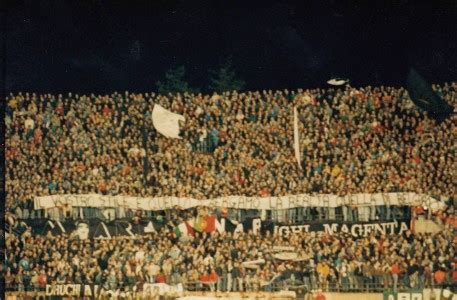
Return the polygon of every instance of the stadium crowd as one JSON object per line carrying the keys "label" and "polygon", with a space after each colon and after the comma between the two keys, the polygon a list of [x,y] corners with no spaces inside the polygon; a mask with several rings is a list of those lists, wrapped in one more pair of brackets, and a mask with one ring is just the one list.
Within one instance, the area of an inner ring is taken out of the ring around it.
{"label": "stadium crowd", "polygon": [[[19,93],[8,97],[6,108],[6,205],[9,212],[21,220],[38,213],[32,209],[34,196],[96,193],[113,195],[190,197],[201,199],[232,195],[258,196],[262,197],[306,193],[329,193],[343,195],[354,193],[394,192],[398,191],[422,193],[452,201],[457,200],[456,121],[455,115],[438,124],[412,104],[404,88],[378,87],[353,88],[348,86],[341,89],[317,89],[292,91],[232,92],[210,95],[177,94],[173,95],[114,93],[110,96]],[[385,287],[422,287],[457,282],[456,239],[454,231],[446,230],[433,236],[407,233],[401,236],[372,236],[357,238],[344,234],[334,236],[294,233],[286,239],[269,234],[261,237],[242,232],[235,237],[230,233],[199,234],[188,240],[177,239],[173,231],[165,231],[136,239],[116,238],[108,240],[76,240],[64,235],[50,236],[9,234],[6,240],[7,255],[2,274],[8,288],[42,289],[47,283],[94,283],[110,288],[140,286],[144,283],[158,282],[191,284],[212,290],[272,290],[278,284],[303,284],[309,288],[363,290],[371,285]],[[155,103],[186,117],[181,132],[182,139],[169,139],[160,135],[152,124],[151,114]],[[299,168],[293,150],[293,107],[298,109],[302,162]],[[457,82],[433,87],[450,105],[457,106]],[[293,247],[299,259],[283,261],[274,257],[274,246]]]}
{"label": "stadium crowd", "polygon": [[[97,193],[116,195],[147,196],[186,196],[200,199],[231,195],[262,196],[307,193],[330,193],[342,195],[360,192],[408,191],[456,199],[457,168],[455,142],[457,130],[454,116],[438,124],[414,106],[404,88],[378,87],[353,88],[347,87],[343,89],[321,89],[290,91],[228,92],[213,96],[184,94],[171,95],[115,93],[110,96],[61,95],[22,93],[8,96],[6,110],[6,178],[7,208],[22,217],[27,217],[32,210],[34,196],[40,195]],[[185,117],[180,140],[164,138],[153,127],[151,113],[156,103]],[[293,109],[296,105],[299,113],[300,140],[302,153],[302,169],[298,168],[293,151]],[[456,106],[457,83],[433,87],[451,105]]]}
{"label": "stadium crowd", "polygon": [[267,232],[264,236],[256,235],[252,231],[234,233],[226,232],[200,233],[179,237],[165,225],[160,232],[133,239],[123,238],[88,240],[74,239],[67,235],[53,236],[34,236],[27,232],[21,236],[11,234],[6,238],[7,256],[3,268],[3,272],[7,289],[35,291],[42,290],[49,284],[68,283],[98,285],[107,290],[141,290],[144,283],[164,283],[172,285],[182,284],[190,290],[245,291],[269,291],[300,286],[309,290],[319,288],[326,291],[357,291],[432,287],[456,285],[457,281],[457,236],[448,230],[435,234],[412,234],[409,230],[400,235],[371,234],[365,237],[355,238],[349,234],[330,235],[321,233],[292,233],[286,237]]}

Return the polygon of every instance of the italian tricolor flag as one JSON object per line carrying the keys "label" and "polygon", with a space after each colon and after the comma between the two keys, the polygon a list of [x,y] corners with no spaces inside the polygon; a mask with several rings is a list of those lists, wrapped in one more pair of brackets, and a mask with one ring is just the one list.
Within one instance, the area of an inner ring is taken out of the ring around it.
{"label": "italian tricolor flag", "polygon": [[175,232],[178,237],[192,235],[190,236],[195,236],[195,233],[193,228],[191,224],[187,221],[180,223],[175,229]]}

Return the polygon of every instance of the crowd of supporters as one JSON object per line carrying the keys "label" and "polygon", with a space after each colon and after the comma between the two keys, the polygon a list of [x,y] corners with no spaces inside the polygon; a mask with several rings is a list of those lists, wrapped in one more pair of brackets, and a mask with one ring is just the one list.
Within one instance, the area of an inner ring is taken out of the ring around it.
{"label": "crowd of supporters", "polygon": [[409,230],[397,235],[373,234],[357,238],[345,233],[334,235],[319,233],[291,233],[287,236],[268,233],[261,236],[250,231],[234,233],[227,232],[197,233],[180,237],[165,225],[159,232],[136,238],[123,238],[82,240],[65,235],[55,236],[32,235],[28,230],[22,236],[11,234],[6,238],[7,256],[3,266],[3,272],[7,289],[34,291],[43,290],[47,284],[71,283],[97,285],[107,290],[123,289],[141,291],[145,283],[165,283],[171,285],[183,284],[186,289],[195,290],[239,291],[269,291],[300,286],[304,289],[317,289],[339,291],[381,291],[387,289],[398,290],[412,288],[448,287],[457,284],[457,237],[452,231],[446,230],[436,234],[412,234]]}
{"label": "crowd of supporters", "polygon": [[[6,114],[6,178],[7,208],[31,210],[33,197],[39,195],[96,193],[118,195],[153,196],[184,196],[196,198],[209,198],[228,195],[273,196],[314,192],[339,194],[408,191],[455,199],[457,170],[455,143],[457,129],[454,115],[439,125],[415,107],[404,88],[378,87],[353,88],[348,87],[341,89],[321,89],[290,91],[226,92],[220,95],[183,94],[171,95],[115,93],[109,96],[81,95],[61,95],[21,93],[7,97]],[[155,102],[185,117],[180,140],[163,137],[153,127],[151,115]],[[298,107],[302,169],[298,167],[293,150],[293,107]],[[455,107],[457,103],[457,83],[434,86],[437,93]]]}
{"label": "crowd of supporters", "polygon": [[[9,212],[21,219],[32,213],[34,196],[98,193],[110,195],[191,197],[201,199],[233,195],[259,196],[263,197],[307,193],[347,194],[403,191],[427,194],[439,199],[454,201],[457,197],[456,115],[438,124],[414,105],[403,88],[379,87],[353,88],[348,86],[340,89],[317,89],[292,91],[232,92],[210,95],[177,94],[173,95],[114,93],[108,96],[82,95],[61,95],[21,93],[6,98],[6,205]],[[451,284],[457,282],[455,233],[448,229],[433,236],[407,233],[400,236],[373,235],[359,238],[346,234],[335,236],[294,233],[285,238],[272,235],[258,236],[248,233],[227,233],[197,234],[195,238],[178,239],[173,232],[165,230],[158,233],[135,239],[119,238],[83,241],[64,236],[51,236],[9,234],[6,240],[7,256],[2,272],[7,288],[35,290],[52,283],[94,283],[108,288],[129,287],[155,282],[178,283],[213,290],[273,290],[279,285],[301,284],[310,289],[364,290],[371,286],[399,288]],[[154,130],[151,115],[155,103],[186,117],[181,132],[182,139],[168,139]],[[302,160],[300,168],[295,158],[293,143],[293,107],[298,111]],[[433,87],[450,105],[457,106],[457,82]],[[274,246],[292,246],[299,259],[282,261],[274,257]],[[246,263],[258,260],[262,263]]]}

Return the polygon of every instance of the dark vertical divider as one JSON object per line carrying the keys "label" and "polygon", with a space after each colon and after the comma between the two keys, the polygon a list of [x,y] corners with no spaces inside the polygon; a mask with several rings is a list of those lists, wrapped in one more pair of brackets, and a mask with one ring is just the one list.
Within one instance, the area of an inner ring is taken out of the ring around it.
{"label": "dark vertical divider", "polygon": [[[5,157],[5,125],[4,121],[5,119],[6,97],[6,68],[7,32],[6,28],[7,16],[6,8],[2,5],[0,8],[0,55],[1,60],[0,65],[0,115],[1,122],[0,123],[0,248],[1,262],[0,267],[3,267],[5,262],[5,215],[6,197],[5,188],[5,174],[6,170]],[[4,271],[0,269],[0,299],[5,299],[5,293]]]}

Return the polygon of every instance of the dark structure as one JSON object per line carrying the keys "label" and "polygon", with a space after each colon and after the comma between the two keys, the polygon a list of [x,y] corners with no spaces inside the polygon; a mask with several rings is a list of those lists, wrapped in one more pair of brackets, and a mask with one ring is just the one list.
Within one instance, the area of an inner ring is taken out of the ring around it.
{"label": "dark structure", "polygon": [[430,84],[413,68],[411,68],[408,73],[407,78],[407,87],[411,98],[414,103],[419,107],[430,114],[431,117],[440,122],[450,116],[453,112],[453,108],[434,92]]}

